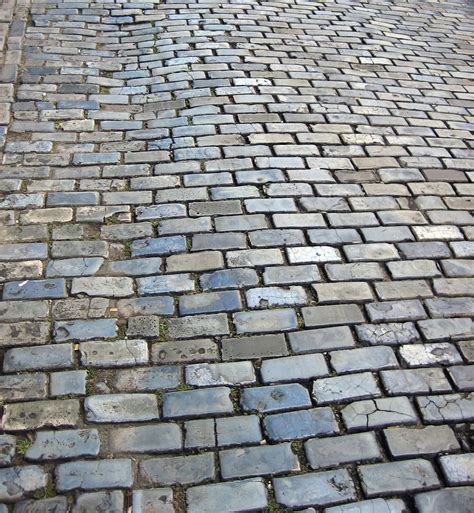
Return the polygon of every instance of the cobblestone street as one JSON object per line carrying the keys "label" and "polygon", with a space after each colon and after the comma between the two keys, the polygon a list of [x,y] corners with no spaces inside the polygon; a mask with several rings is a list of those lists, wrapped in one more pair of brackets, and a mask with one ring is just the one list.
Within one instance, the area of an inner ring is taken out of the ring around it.
{"label": "cobblestone street", "polygon": [[474,6],[463,0],[447,2],[367,0],[146,0],[142,1],[4,0],[0,14],[0,305],[0,513],[287,513],[474,513],[474,217]]}

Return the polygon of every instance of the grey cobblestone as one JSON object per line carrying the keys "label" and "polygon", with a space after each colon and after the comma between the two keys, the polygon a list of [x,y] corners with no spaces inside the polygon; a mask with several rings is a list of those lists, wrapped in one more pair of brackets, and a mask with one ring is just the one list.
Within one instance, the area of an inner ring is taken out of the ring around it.
{"label": "grey cobblestone", "polygon": [[133,491],[132,504],[133,511],[139,513],[174,513],[175,511],[173,503],[173,492],[171,488],[152,488],[154,489],[137,490]]}
{"label": "grey cobblestone", "polygon": [[81,460],[65,463],[58,465],[56,472],[56,476],[57,490],[64,491],[75,489],[80,489],[84,490],[100,488],[125,488],[131,486],[133,481],[132,474],[131,460],[125,459],[109,459],[107,460],[97,460],[93,461]]}
{"label": "grey cobblestone", "polygon": [[178,450],[183,446],[181,431],[176,424],[161,424],[131,427],[117,428],[110,433],[109,444],[110,448],[116,452],[145,453],[158,453],[173,452]]}
{"label": "grey cobblestone", "polygon": [[382,460],[382,455],[375,436],[372,432],[356,434],[309,440],[305,444],[305,452],[311,468],[316,469],[326,468],[354,462],[371,461]]}
{"label": "grey cobblestone", "polygon": [[179,483],[180,484],[195,484],[213,479],[215,474],[215,465],[212,453],[203,453],[203,454],[184,456],[154,458],[143,461],[140,465],[140,473],[144,480],[149,483],[166,485]]}
{"label": "grey cobblestone", "polygon": [[123,492],[116,490],[111,491],[83,493],[78,496],[76,503],[73,509],[74,513],[85,513],[92,510],[102,511],[119,512],[123,510],[124,501]]}
{"label": "grey cobblestone", "polygon": [[[397,462],[383,463],[361,466],[359,470],[364,491],[369,498],[378,495],[384,495],[402,493],[409,491],[414,491],[427,490],[431,488],[437,488],[440,483],[432,465],[429,461],[421,459],[416,459]],[[386,478],[390,475],[390,479]]]}
{"label": "grey cobblestone", "polygon": [[307,391],[301,384],[288,384],[286,385],[279,385],[256,388],[247,388],[242,391],[242,407],[247,411],[270,412],[307,407],[311,406],[311,402]]}
{"label": "grey cobblestone", "polygon": [[267,505],[267,495],[265,485],[262,479],[256,478],[253,479],[207,485],[189,488],[187,492],[188,509],[190,513],[197,513],[204,510],[210,513],[242,513],[246,511],[256,511],[263,510]]}
{"label": "grey cobblestone", "polygon": [[89,422],[105,423],[112,422],[126,422],[141,421],[157,419],[159,415],[156,396],[149,394],[103,394],[105,395],[91,396],[87,397],[85,401],[84,406],[86,413],[86,417]]}
{"label": "grey cobblestone", "polygon": [[472,487],[459,487],[457,488],[449,488],[430,492],[420,493],[415,496],[416,505],[419,509],[421,513],[440,513],[444,511],[448,508],[454,513],[469,513],[469,512],[474,504],[474,492]]}
{"label": "grey cobblestone", "polygon": [[384,430],[384,435],[391,454],[395,457],[420,456],[434,456],[442,452],[456,452],[460,447],[455,435],[451,428],[447,426],[428,426],[420,429],[392,428]]}
{"label": "grey cobblestone", "polygon": [[69,459],[84,456],[97,456],[99,452],[100,444],[98,432],[94,429],[82,430],[66,430],[57,432],[51,431],[45,431],[39,432],[32,446],[26,451],[25,458],[32,460],[44,460]]}
{"label": "grey cobblestone", "polygon": [[353,483],[346,469],[316,473],[308,473],[303,475],[278,478],[274,479],[275,495],[278,502],[290,508],[310,506],[325,506],[331,504],[335,504],[355,499],[356,495]]}
{"label": "grey cobblestone", "polygon": [[343,420],[349,431],[371,428],[382,427],[400,424],[401,425],[409,425],[417,423],[417,415],[412,405],[406,397],[397,397],[393,398],[385,398],[355,402],[343,408],[342,413]]}
{"label": "grey cobblestone", "polygon": [[370,500],[361,501],[356,504],[352,503],[344,505],[332,507],[325,510],[325,513],[351,513],[354,507],[358,507],[357,513],[372,513],[376,511],[378,513],[403,513],[407,511],[405,504],[401,499],[384,499],[378,498]]}
{"label": "grey cobblestone", "polygon": [[229,396],[230,389],[223,387],[218,387],[213,389],[194,390],[179,392],[173,392],[165,394],[163,405],[163,416],[166,418],[175,418],[203,416],[207,414],[224,414],[233,412],[233,406]]}
{"label": "grey cobblestone", "polygon": [[224,450],[220,452],[220,468],[224,479],[248,476],[270,475],[299,470],[300,467],[297,456],[291,451],[291,445],[287,443],[272,445]]}
{"label": "grey cobblestone", "polygon": [[264,420],[264,426],[270,440],[277,441],[285,441],[295,439],[299,439],[337,433],[339,429],[333,413],[330,408],[318,408],[300,411],[274,414],[266,416]]}

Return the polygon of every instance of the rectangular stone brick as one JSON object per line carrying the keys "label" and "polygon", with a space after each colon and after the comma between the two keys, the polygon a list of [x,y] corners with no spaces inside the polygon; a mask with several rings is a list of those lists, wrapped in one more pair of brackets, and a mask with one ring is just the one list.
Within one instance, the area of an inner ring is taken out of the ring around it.
{"label": "rectangular stone brick", "polygon": [[275,491],[275,496],[278,503],[292,509],[312,506],[321,507],[331,504],[336,504],[353,500],[356,500],[356,493],[355,488],[349,473],[344,469],[317,473],[308,473],[296,476],[277,478],[273,480]]}
{"label": "rectangular stone brick", "polygon": [[398,462],[383,463],[361,466],[359,470],[362,482],[362,486],[366,495],[372,497],[382,495],[390,495],[415,491],[426,490],[439,487],[440,483],[431,463],[429,461],[421,459],[415,459]]}

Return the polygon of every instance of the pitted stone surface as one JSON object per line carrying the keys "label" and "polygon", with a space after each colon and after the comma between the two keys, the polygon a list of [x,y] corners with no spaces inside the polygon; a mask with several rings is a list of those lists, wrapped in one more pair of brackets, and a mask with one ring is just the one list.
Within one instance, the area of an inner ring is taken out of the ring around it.
{"label": "pitted stone surface", "polygon": [[0,336],[2,431],[0,438],[0,511],[14,513],[127,513],[213,513],[284,510],[335,513],[471,513],[473,475],[469,426],[474,420],[474,215],[474,86],[472,68],[474,12],[468,0],[381,2],[370,0],[313,2],[305,0],[133,1],[4,0],[0,17]]}

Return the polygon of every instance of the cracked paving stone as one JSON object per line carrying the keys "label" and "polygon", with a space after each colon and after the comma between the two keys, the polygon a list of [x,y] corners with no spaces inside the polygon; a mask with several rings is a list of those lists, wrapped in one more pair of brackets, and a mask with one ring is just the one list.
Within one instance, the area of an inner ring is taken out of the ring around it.
{"label": "cracked paving stone", "polygon": [[454,345],[447,343],[439,343],[437,344],[422,344],[405,345],[400,347],[399,352],[402,360],[410,367],[426,366],[438,364],[443,365],[449,365],[462,363],[462,358]]}
{"label": "cracked paving stone", "polygon": [[372,373],[366,372],[351,375],[330,377],[331,378],[322,378],[314,380],[312,393],[314,398],[318,404],[330,404],[334,402],[344,402],[370,398],[382,395],[375,379]]}
{"label": "cracked paving stone", "polygon": [[474,420],[474,394],[461,395],[456,393],[451,395],[443,395],[420,397],[416,399],[423,418],[427,423],[432,423],[436,424],[446,422],[462,422]]}
{"label": "cracked paving stone", "polygon": [[365,324],[355,326],[356,333],[360,341],[373,345],[397,345],[420,341],[420,336],[413,322],[406,322],[404,323],[372,324]]}
{"label": "cracked paving stone", "polygon": [[354,431],[363,429],[383,427],[399,424],[404,425],[416,424],[418,420],[417,414],[409,401],[406,397],[395,397],[393,398],[383,398],[371,400],[366,400],[352,403],[342,409],[342,418],[347,427],[348,431]]}
{"label": "cracked paving stone", "polygon": [[102,257],[92,257],[90,258],[75,258],[59,260],[53,260],[48,263],[46,270],[46,277],[76,277],[93,275],[97,273],[105,261]]}

